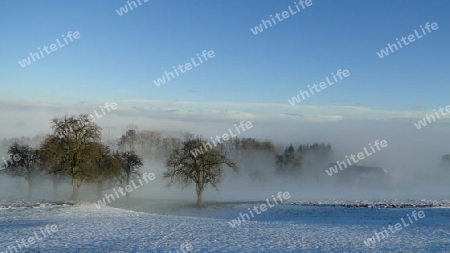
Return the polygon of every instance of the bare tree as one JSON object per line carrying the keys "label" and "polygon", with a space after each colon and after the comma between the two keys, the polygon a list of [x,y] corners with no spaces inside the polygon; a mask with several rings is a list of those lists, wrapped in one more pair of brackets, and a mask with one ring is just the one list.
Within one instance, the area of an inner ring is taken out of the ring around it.
{"label": "bare tree", "polygon": [[112,184],[112,180],[116,179],[116,175],[119,175],[122,171],[122,165],[121,160],[116,157],[115,155],[111,154],[110,148],[108,146],[101,144],[99,147],[100,154],[100,158],[96,161],[97,163],[97,182],[96,180],[97,188],[97,194],[100,199],[106,182]]}
{"label": "bare tree", "polygon": [[237,171],[237,164],[228,159],[228,158],[222,147],[211,149],[195,156],[191,153],[192,150],[197,149],[202,146],[205,141],[200,138],[195,138],[191,135],[186,135],[186,138],[179,148],[173,150],[166,162],[167,171],[163,173],[163,177],[169,180],[168,185],[177,184],[182,188],[183,188],[195,183],[197,196],[197,206],[203,206],[203,193],[207,185],[209,184],[218,190],[218,185],[223,179],[223,171],[222,166],[226,165],[235,171]]}
{"label": "bare tree", "polygon": [[[139,170],[143,165],[142,158],[133,152],[122,152],[120,155],[118,152],[113,155],[121,162],[121,171],[116,177],[119,183],[122,187],[127,187],[125,186],[130,185],[130,181],[137,178],[141,176],[141,172]],[[129,198],[130,194],[126,192],[126,197]]]}
{"label": "bare tree", "polygon": [[159,151],[157,156],[164,157],[166,160],[168,156],[169,157],[173,150],[180,148],[181,140],[180,138],[172,137],[166,137],[165,139],[164,137],[160,143]]}
{"label": "bare tree", "polygon": [[137,129],[128,129],[125,134],[124,134],[121,136],[118,144],[119,150],[123,152],[126,151],[136,152],[137,147],[139,139],[139,130]]}
{"label": "bare tree", "polygon": [[10,154],[12,159],[8,159],[4,172],[9,175],[13,177],[22,177],[27,181],[28,185],[28,190],[27,197],[31,199],[33,194],[33,185],[35,177],[39,172],[39,167],[38,169],[37,162],[38,158],[36,150],[27,145],[21,145],[16,141],[8,150],[8,154]]}

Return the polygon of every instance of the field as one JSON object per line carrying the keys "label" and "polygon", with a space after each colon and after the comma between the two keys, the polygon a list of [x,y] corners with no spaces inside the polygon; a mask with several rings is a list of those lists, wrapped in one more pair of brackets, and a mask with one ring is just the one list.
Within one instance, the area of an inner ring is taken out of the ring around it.
{"label": "field", "polygon": [[[191,246],[192,252],[450,252],[450,212],[448,201],[426,201],[328,202],[293,202],[277,205],[239,225],[232,227],[229,222],[256,205],[264,202],[241,202],[207,203],[203,209],[198,209],[190,203],[170,200],[134,200],[131,204],[133,211],[111,207],[96,208],[92,203],[34,202],[5,201],[1,202],[0,217],[0,250],[6,251],[8,246],[16,246],[21,239],[31,237],[47,225],[56,224],[58,231],[36,242],[21,252],[189,252],[180,248],[182,244]],[[367,239],[391,224],[399,223],[401,218],[411,214],[414,210],[423,211],[426,216],[369,247],[363,243]]]}

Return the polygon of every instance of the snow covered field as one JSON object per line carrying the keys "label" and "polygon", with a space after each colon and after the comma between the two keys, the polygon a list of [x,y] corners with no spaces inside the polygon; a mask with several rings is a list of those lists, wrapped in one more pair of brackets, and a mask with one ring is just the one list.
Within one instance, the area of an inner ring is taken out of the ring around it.
{"label": "snow covered field", "polygon": [[[140,205],[134,205],[132,209],[146,212],[139,212],[109,207],[96,208],[93,204],[87,203],[72,205],[59,202],[36,202],[0,201],[0,252],[7,252],[8,246],[17,246],[21,239],[31,237],[47,225],[57,225],[58,231],[36,241],[22,252],[175,252],[183,252],[179,246],[184,243],[192,244],[193,252],[425,252],[450,252],[450,206],[448,201],[427,201],[415,202],[415,208],[410,208],[413,201],[392,201],[398,208],[381,208],[347,207],[349,202],[321,203],[314,202],[278,205],[254,217],[250,221],[234,228],[227,223],[254,206],[257,202],[225,203],[209,203],[204,210],[199,210],[188,203],[175,205],[169,201],[139,201]],[[382,240],[369,249],[363,241],[374,235],[374,231],[381,231],[383,227],[397,223],[413,210],[424,211],[425,217]],[[433,207],[416,207],[431,202]]]}

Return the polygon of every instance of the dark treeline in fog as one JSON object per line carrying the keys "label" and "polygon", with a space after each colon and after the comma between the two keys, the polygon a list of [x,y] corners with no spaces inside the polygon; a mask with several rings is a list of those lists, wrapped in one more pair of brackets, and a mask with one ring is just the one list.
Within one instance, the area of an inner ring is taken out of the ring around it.
{"label": "dark treeline in fog", "polygon": [[[235,137],[223,142],[211,149],[197,152],[208,141],[202,137],[187,133],[177,136],[158,131],[140,130],[138,126],[130,126],[119,138],[114,138],[110,135],[102,138],[101,128],[85,115],[56,117],[51,120],[51,134],[7,139],[2,140],[3,164],[0,171],[2,177],[21,178],[27,182],[26,197],[32,199],[37,180],[53,187],[53,197],[57,196],[58,187],[63,183],[70,183],[72,194],[65,199],[76,200],[84,198],[78,193],[84,185],[94,186],[95,191],[93,195],[100,199],[102,192],[116,187],[125,187],[135,180],[140,178],[146,165],[157,163],[163,164],[165,168],[159,179],[165,181],[168,186],[177,186],[181,188],[195,186],[198,206],[203,205],[203,193],[208,187],[218,189],[226,174],[262,188],[274,177],[284,186],[289,183],[298,185],[307,184],[357,186],[375,185],[394,187],[395,181],[389,171],[382,168],[367,166],[352,166],[332,176],[327,175],[324,170],[337,161],[330,143],[307,143],[284,146],[267,140],[258,140],[254,138]],[[450,155],[444,155],[440,164],[441,172],[447,172],[450,165]],[[127,191],[126,196],[131,197]]]}

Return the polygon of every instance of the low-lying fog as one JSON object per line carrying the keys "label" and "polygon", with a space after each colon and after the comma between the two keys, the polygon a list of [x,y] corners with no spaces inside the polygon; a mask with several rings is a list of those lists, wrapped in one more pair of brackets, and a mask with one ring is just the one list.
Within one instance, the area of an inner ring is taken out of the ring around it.
{"label": "low-lying fog", "polygon": [[[204,202],[220,201],[264,200],[281,191],[289,191],[292,200],[337,199],[437,199],[448,198],[450,190],[450,173],[444,171],[438,166],[443,155],[450,153],[448,127],[446,121],[434,122],[419,130],[413,124],[418,119],[365,119],[361,117],[356,119],[335,119],[307,120],[303,117],[280,115],[261,117],[254,114],[236,113],[231,115],[218,112],[216,116],[186,115],[180,113],[163,111],[157,115],[137,109],[133,111],[118,111],[95,122],[103,128],[103,133],[118,139],[129,125],[137,125],[140,130],[149,130],[160,131],[175,136],[181,136],[185,132],[190,132],[207,138],[225,133],[237,123],[243,120],[252,122],[253,128],[238,136],[271,141],[280,147],[279,154],[290,142],[295,145],[315,142],[331,144],[335,161],[344,161],[345,157],[362,151],[377,140],[387,140],[388,146],[359,162],[359,164],[386,168],[395,178],[397,184],[392,188],[367,188],[331,185],[318,181],[311,177],[301,179],[281,178],[275,175],[275,157],[264,154],[254,154],[241,160],[244,164],[237,162],[241,169],[238,173],[230,172],[226,167],[226,176],[218,191],[211,187],[206,188]],[[3,110],[1,138],[7,138],[24,136],[32,137],[38,134],[50,134],[50,119],[55,116],[61,116],[65,114],[88,113],[87,109],[81,106],[72,110],[24,107],[22,111],[13,106]],[[167,188],[162,176],[164,169],[163,160],[145,157],[143,172],[154,172],[157,178],[131,193],[132,197],[154,199],[176,199],[191,200],[194,204],[196,197],[194,186],[181,190],[175,186]],[[27,190],[26,180],[0,175],[0,199],[25,198]],[[34,199],[69,199],[71,191],[69,181],[59,186],[57,197],[53,193],[51,180],[41,180],[35,183]],[[93,201],[98,200],[94,187],[83,183],[80,193],[80,200]],[[319,170],[327,177],[324,169],[309,161],[306,170]],[[248,174],[256,170],[263,174],[258,180]],[[6,147],[0,147],[1,154],[6,155]]]}

